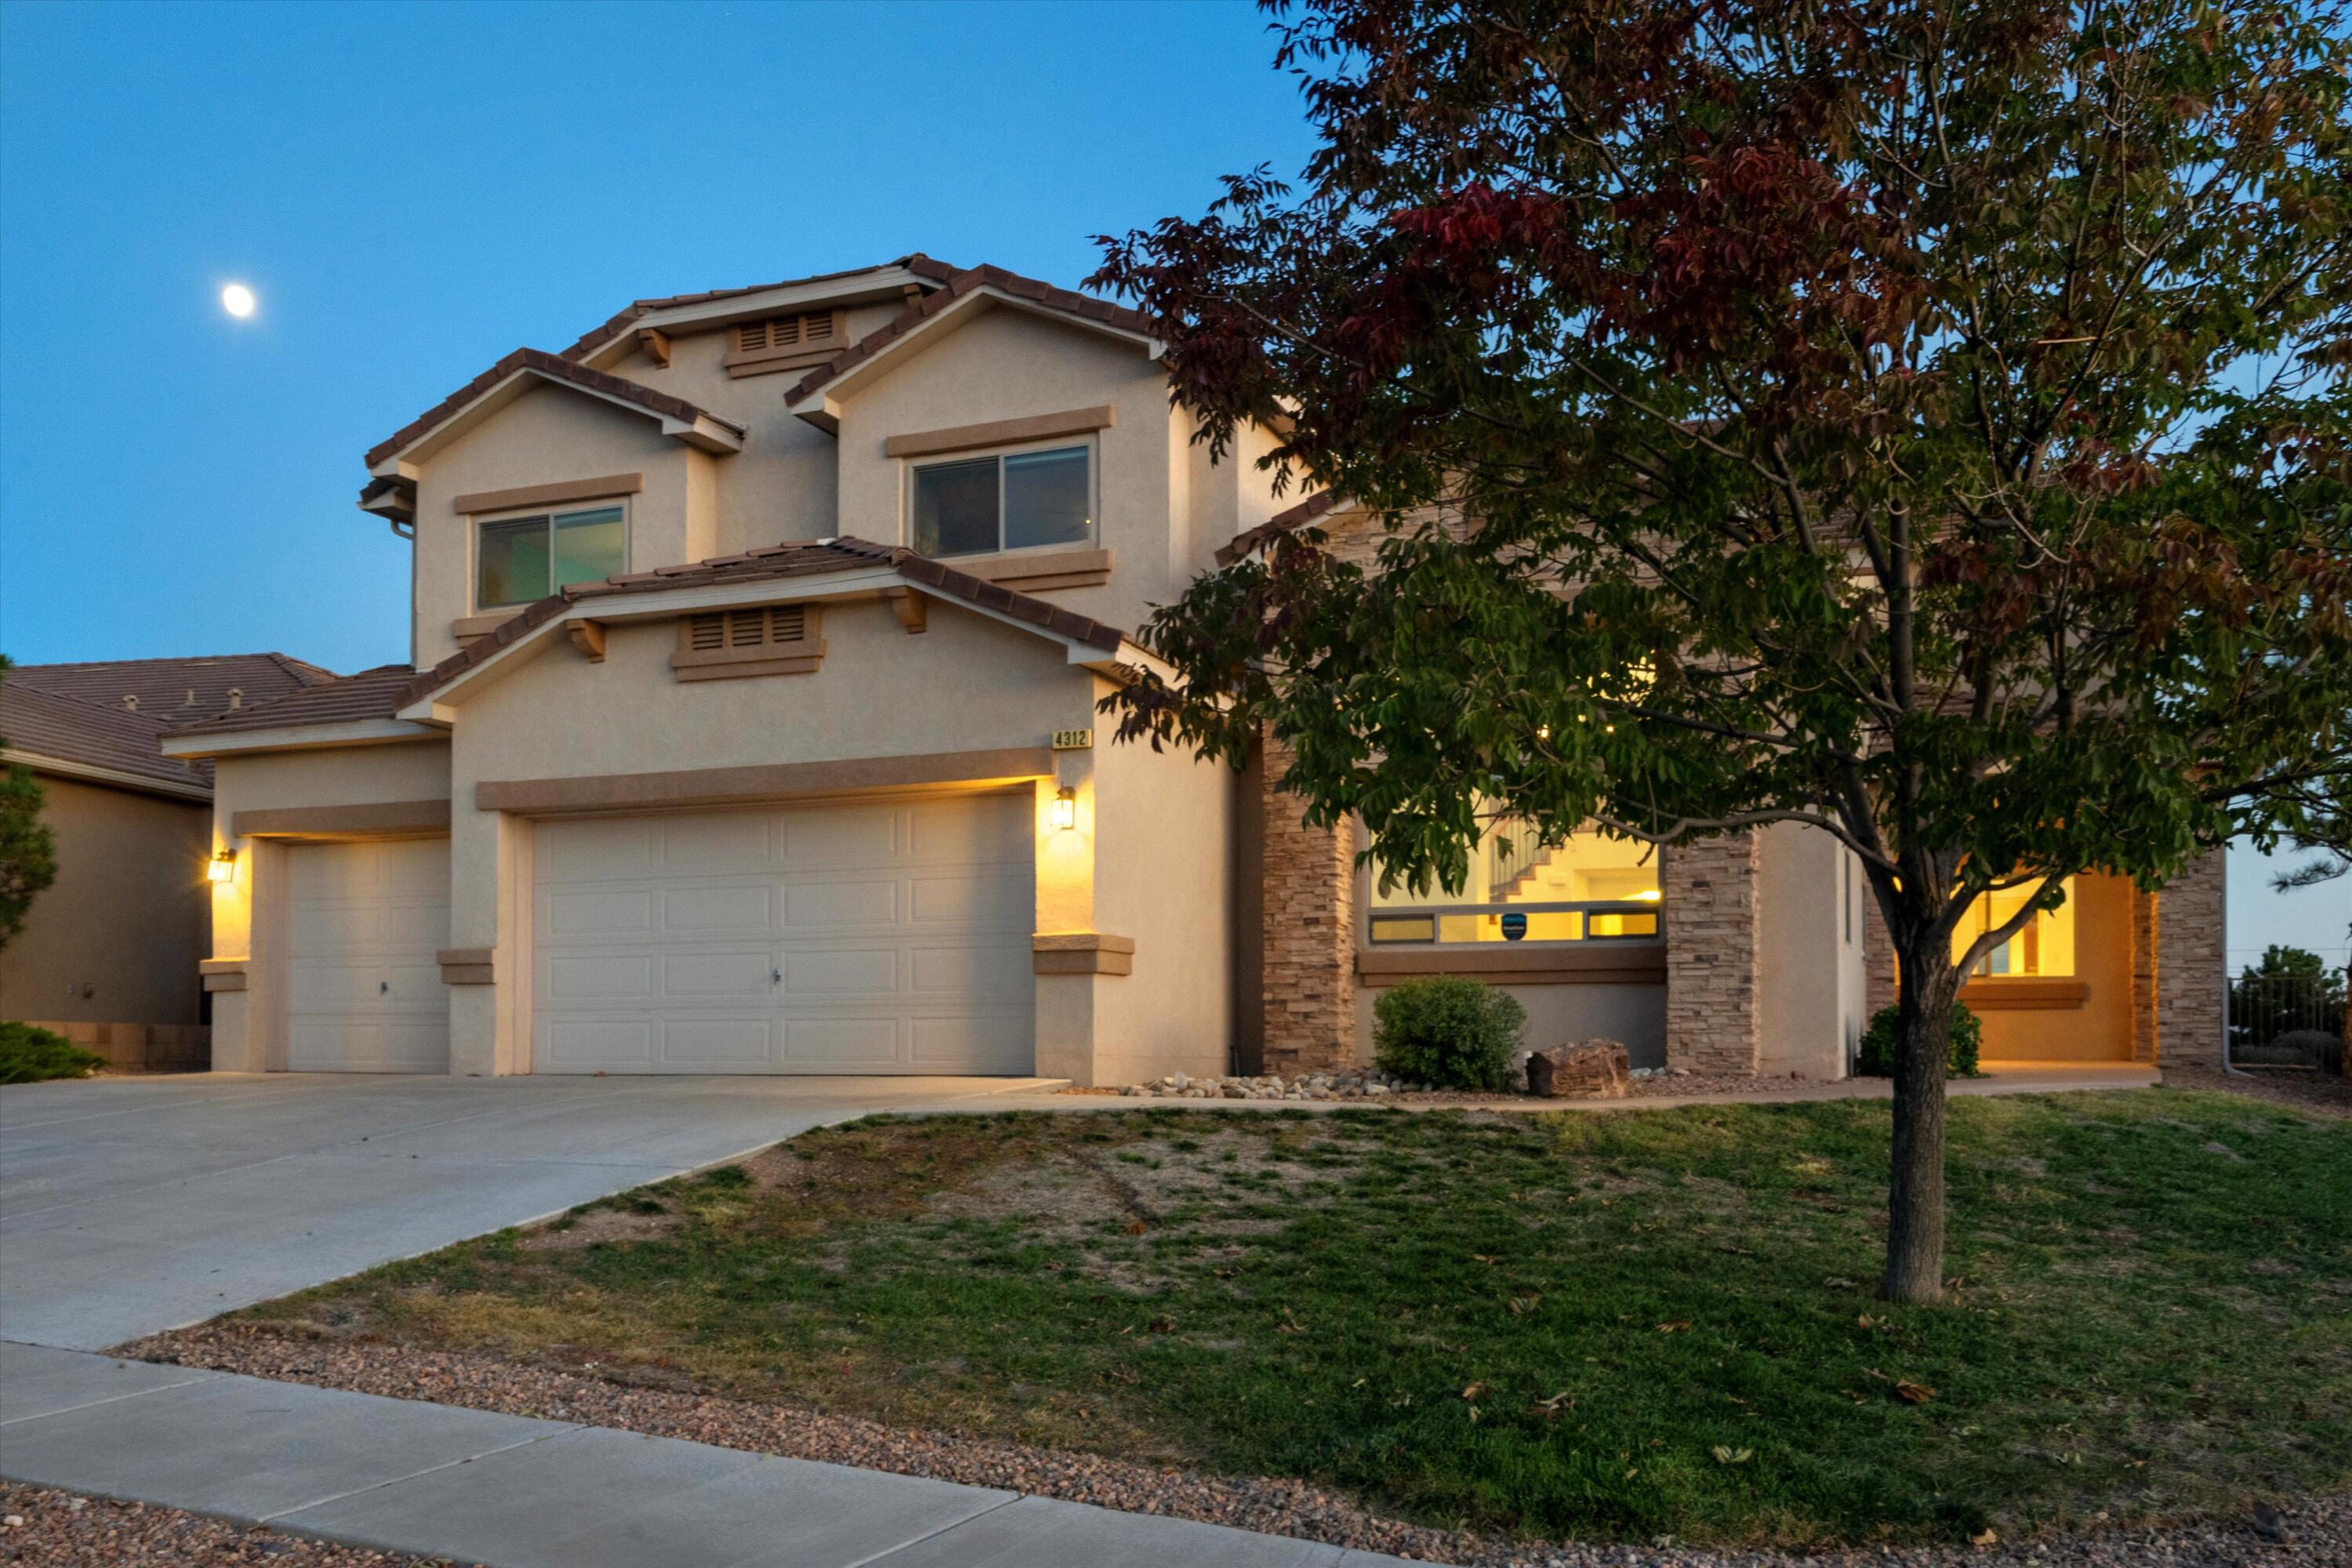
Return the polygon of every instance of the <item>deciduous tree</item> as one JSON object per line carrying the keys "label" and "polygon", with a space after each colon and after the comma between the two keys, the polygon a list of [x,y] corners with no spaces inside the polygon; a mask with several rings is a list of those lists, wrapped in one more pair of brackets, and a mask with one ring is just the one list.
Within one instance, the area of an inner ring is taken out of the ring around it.
{"label": "deciduous tree", "polygon": [[[1198,583],[1147,631],[1178,673],[1112,698],[1121,734],[1241,759],[1267,730],[1296,756],[1282,780],[1323,824],[1360,817],[1384,874],[1458,884],[1479,831],[1499,814],[1555,839],[1585,822],[1661,843],[1793,821],[1835,836],[1861,861],[1903,966],[1885,1295],[1930,1301],[1943,1286],[1945,1031],[1963,976],[2081,872],[2119,873],[2153,888],[2233,835],[2337,844],[2352,751],[2352,429],[2347,26],[2337,5],[2189,0],[1760,3],[1757,0],[1318,0],[1273,6],[1280,67],[1297,73],[1320,144],[1294,189],[1265,171],[1234,178],[1209,213],[1108,240],[1097,284],[1124,292],[1160,321],[1177,397],[1220,447],[1244,420],[1281,432],[1271,464],[1372,511],[1388,528],[1370,570],[1334,557],[1310,526]],[[2017,916],[1955,947],[1974,900],[2021,887]]]}

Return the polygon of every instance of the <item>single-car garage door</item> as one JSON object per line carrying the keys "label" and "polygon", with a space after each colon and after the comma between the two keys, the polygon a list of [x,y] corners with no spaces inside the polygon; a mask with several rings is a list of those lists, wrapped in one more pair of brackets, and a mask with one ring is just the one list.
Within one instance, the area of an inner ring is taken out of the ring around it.
{"label": "single-car garage door", "polygon": [[436,952],[447,945],[449,917],[448,843],[435,839],[295,845],[287,848],[288,921],[288,1068],[299,1071],[447,1072],[449,1044],[448,989],[441,979]]}
{"label": "single-car garage door", "polygon": [[1034,824],[1026,792],[541,823],[535,846],[533,1068],[543,1072],[1028,1074],[1033,1068]]}

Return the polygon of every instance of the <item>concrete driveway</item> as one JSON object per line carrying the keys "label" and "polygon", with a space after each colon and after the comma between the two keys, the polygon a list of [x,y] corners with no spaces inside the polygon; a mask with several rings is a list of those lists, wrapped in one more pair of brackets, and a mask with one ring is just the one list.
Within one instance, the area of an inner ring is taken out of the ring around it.
{"label": "concrete driveway", "polygon": [[559,1211],[595,1197],[722,1161],[816,1126],[887,1110],[980,1109],[998,1094],[1046,1087],[1040,1079],[842,1078],[528,1078],[492,1079],[316,1074],[202,1075],[60,1081],[0,1089],[0,1339],[87,1351],[115,1344]]}

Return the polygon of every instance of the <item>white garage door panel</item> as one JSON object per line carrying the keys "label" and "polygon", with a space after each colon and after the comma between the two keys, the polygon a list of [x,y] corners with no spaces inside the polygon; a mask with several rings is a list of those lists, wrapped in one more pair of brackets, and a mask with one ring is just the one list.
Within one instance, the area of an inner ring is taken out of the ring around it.
{"label": "white garage door panel", "polygon": [[299,845],[288,848],[288,1067],[297,1071],[446,1072],[448,1067],[448,992],[441,979],[436,952],[448,944],[447,843],[442,839],[380,843]]}
{"label": "white garage door panel", "polygon": [[542,824],[536,837],[534,1062],[539,1071],[1029,1073],[1033,1060],[1034,814],[1029,795],[1013,794],[915,802],[855,804]]}

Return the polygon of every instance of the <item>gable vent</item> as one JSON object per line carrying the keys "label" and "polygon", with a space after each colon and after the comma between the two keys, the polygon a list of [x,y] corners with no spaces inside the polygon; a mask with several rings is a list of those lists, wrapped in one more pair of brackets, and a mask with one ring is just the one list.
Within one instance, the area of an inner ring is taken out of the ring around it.
{"label": "gable vent", "polygon": [[728,368],[739,374],[761,374],[768,370],[816,363],[836,351],[845,337],[845,318],[840,310],[818,310],[737,323],[732,329],[731,344],[724,359]]}
{"label": "gable vent", "polygon": [[683,616],[678,621],[678,643],[670,663],[681,680],[719,679],[733,675],[809,672],[816,668],[825,648],[820,636],[820,608],[803,604],[709,612]]}

